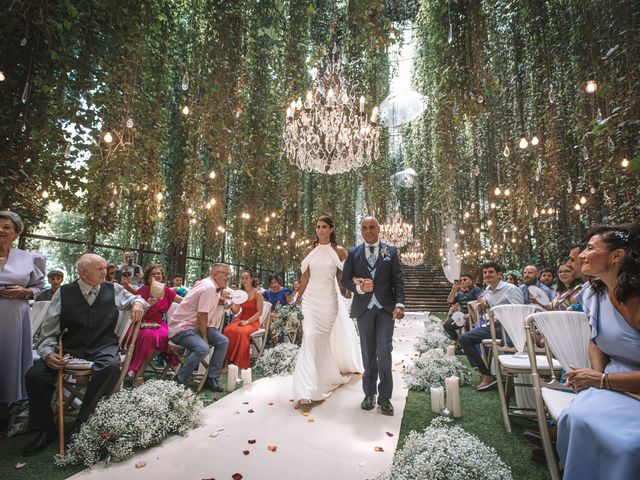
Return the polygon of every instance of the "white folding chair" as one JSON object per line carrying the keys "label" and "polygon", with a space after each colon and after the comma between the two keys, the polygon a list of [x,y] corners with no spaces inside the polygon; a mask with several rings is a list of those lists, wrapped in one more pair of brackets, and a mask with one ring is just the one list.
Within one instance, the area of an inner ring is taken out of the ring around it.
{"label": "white folding chair", "polygon": [[267,338],[271,321],[271,316],[270,316],[272,304],[265,301],[263,304],[263,311],[260,320],[260,328],[250,335],[250,341],[252,349],[255,353],[254,358],[259,359],[263,352],[267,342]]}
{"label": "white folding chair", "polygon": [[51,301],[35,301],[31,307],[31,318],[32,338],[34,341],[38,338],[42,324],[46,316],[46,312],[49,305]]}
{"label": "white folding chair", "polygon": [[[496,377],[503,419],[506,431],[511,433],[510,415],[535,417],[535,401],[532,397],[528,405],[523,399],[524,395],[520,394],[520,404],[513,407],[509,405],[510,399],[511,387],[532,387],[524,375],[530,374],[531,368],[528,356],[524,353],[526,342],[525,322],[528,316],[541,309],[535,305],[499,305],[491,309],[489,313],[489,319],[492,341],[493,361]],[[541,355],[536,355],[537,369],[549,372],[550,368],[560,371],[561,367],[560,363]],[[499,321],[502,326],[503,336],[508,335],[515,347],[507,347],[504,337],[502,344],[497,343],[495,321]]]}
{"label": "white folding chair", "polygon": [[571,403],[576,397],[575,393],[568,391],[566,385],[560,383],[552,369],[550,380],[546,381],[540,378],[537,364],[533,360],[533,350],[530,346],[535,346],[535,329],[544,336],[546,353],[548,358],[553,354],[557,358],[563,369],[568,370],[575,368],[590,368],[589,349],[591,334],[587,315],[581,312],[556,311],[548,312],[534,313],[527,318],[525,326],[527,338],[529,358],[531,363],[531,377],[534,390],[536,413],[547,464],[552,480],[560,480],[555,451],[552,445],[547,426],[547,415],[555,421],[557,421],[563,409]]}

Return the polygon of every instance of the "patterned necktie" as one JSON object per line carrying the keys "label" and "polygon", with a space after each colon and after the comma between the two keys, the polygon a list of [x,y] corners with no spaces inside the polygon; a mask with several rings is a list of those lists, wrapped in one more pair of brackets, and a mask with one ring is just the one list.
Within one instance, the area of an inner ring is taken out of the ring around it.
{"label": "patterned necktie", "polygon": [[371,267],[375,266],[376,260],[375,247],[372,245],[370,245],[369,248],[368,262]]}
{"label": "patterned necktie", "polygon": [[87,295],[87,301],[90,305],[93,304],[94,301],[98,293],[98,290],[95,288],[91,288]]}

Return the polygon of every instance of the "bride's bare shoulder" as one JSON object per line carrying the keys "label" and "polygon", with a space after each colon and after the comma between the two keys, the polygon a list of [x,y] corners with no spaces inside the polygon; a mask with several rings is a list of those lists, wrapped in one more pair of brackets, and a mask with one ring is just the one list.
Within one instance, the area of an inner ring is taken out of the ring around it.
{"label": "bride's bare shoulder", "polygon": [[340,246],[336,246],[335,249],[335,250],[338,255],[340,260],[343,261],[345,260],[348,255],[348,253],[346,249],[344,247]]}
{"label": "bride's bare shoulder", "polygon": [[306,257],[315,247],[314,245],[310,245],[305,251],[303,257]]}

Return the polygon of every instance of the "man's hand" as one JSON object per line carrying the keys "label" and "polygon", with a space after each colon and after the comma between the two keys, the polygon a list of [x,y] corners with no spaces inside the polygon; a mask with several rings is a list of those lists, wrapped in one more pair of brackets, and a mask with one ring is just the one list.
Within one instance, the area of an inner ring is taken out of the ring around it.
{"label": "man's hand", "polygon": [[393,320],[399,320],[403,319],[405,314],[404,309],[405,308],[395,307],[392,314]]}
{"label": "man's hand", "polygon": [[131,318],[134,323],[139,321],[143,319],[144,314],[144,310],[141,303],[137,302],[135,302],[132,307],[132,309]]}
{"label": "man's hand", "polygon": [[53,352],[46,355],[45,362],[48,367],[53,370],[59,370],[63,368],[67,363],[58,353]]}
{"label": "man's hand", "polygon": [[373,292],[374,288],[374,283],[372,279],[362,279],[361,288],[361,289],[364,293],[368,293]]}
{"label": "man's hand", "polygon": [[487,308],[488,305],[485,297],[480,297],[478,300],[478,306],[483,309]]}

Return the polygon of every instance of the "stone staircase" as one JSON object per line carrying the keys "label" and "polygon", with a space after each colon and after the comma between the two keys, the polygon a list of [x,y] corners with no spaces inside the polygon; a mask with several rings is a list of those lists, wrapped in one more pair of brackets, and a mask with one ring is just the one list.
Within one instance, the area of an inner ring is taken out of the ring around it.
{"label": "stone staircase", "polygon": [[451,285],[447,280],[440,266],[424,264],[416,267],[411,267],[406,265],[402,265],[405,287],[405,308],[407,312],[414,311],[446,312],[449,308],[446,299],[451,289]]}

